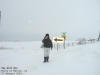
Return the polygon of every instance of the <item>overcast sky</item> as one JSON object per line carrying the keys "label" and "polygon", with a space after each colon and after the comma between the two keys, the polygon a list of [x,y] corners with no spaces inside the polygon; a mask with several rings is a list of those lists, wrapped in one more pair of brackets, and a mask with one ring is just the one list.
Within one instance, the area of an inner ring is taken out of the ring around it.
{"label": "overcast sky", "polygon": [[98,34],[99,31],[100,33],[100,0],[0,0],[1,21],[0,26],[0,40],[37,40],[41,39],[41,38],[44,34],[45,33],[51,33],[51,35],[61,34],[61,32],[67,32],[67,35],[68,39],[75,39],[83,37],[88,37],[95,38]]}

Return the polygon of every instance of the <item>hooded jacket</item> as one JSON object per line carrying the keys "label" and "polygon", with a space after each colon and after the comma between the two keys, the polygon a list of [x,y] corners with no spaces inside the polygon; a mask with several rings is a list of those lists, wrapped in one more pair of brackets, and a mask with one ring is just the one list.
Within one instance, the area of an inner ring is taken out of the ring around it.
{"label": "hooded jacket", "polygon": [[50,48],[52,48],[53,47],[52,42],[50,39],[44,39],[42,40],[43,44],[43,47]]}

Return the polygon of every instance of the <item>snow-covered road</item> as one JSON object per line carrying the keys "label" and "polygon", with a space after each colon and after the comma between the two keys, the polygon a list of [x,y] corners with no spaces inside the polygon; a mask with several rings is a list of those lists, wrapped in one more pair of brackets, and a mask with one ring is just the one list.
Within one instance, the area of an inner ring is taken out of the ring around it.
{"label": "snow-covered road", "polygon": [[[1,46],[0,53],[0,70],[3,68],[1,67],[18,67],[18,70],[27,70],[27,72],[25,72],[21,75],[100,75],[100,42],[95,43],[93,44],[89,44],[77,46],[68,47],[65,49],[59,49],[58,51],[55,49],[53,49],[50,53],[50,59],[49,63],[43,63],[43,49],[40,48],[41,44],[41,42],[0,42],[0,48]],[[2,71],[1,71],[0,71],[0,75],[2,75]]]}

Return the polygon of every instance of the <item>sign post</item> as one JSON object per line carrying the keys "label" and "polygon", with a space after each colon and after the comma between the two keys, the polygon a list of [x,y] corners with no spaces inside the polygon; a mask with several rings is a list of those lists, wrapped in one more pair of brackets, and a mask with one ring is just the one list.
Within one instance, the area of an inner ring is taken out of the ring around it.
{"label": "sign post", "polygon": [[65,50],[65,44],[66,36],[66,32],[63,32],[61,37],[64,38],[64,44],[63,45]]}
{"label": "sign post", "polygon": [[60,43],[64,43],[64,38],[54,37],[53,38],[53,43],[57,44],[57,50],[58,52],[59,45]]}

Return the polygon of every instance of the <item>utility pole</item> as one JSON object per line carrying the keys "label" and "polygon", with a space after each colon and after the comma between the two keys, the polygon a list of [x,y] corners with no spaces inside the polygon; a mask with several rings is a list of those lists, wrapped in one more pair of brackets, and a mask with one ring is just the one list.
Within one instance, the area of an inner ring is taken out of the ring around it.
{"label": "utility pole", "polygon": [[1,23],[1,9],[0,11],[0,25]]}

